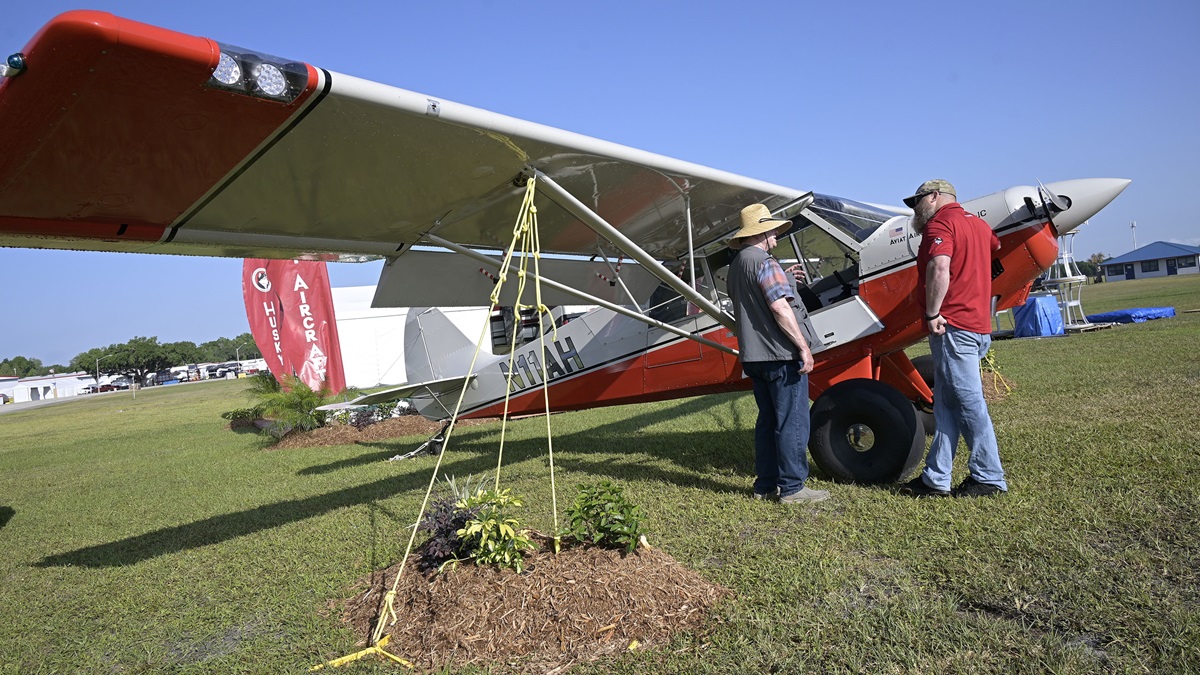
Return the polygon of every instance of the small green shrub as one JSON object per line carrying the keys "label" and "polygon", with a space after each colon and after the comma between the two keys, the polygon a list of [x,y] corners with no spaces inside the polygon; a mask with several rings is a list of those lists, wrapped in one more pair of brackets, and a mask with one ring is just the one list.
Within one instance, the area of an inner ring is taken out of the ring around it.
{"label": "small green shrub", "polygon": [[324,425],[325,414],[315,409],[324,403],[328,393],[327,388],[323,386],[320,390],[314,391],[298,377],[287,376],[279,389],[258,394],[265,417],[272,420],[272,424],[266,429],[267,433],[277,438],[281,438],[292,430],[310,431]]}
{"label": "small green shrub", "polygon": [[458,500],[466,500],[471,497],[479,495],[488,490],[494,479],[488,476],[483,476],[478,479],[473,475],[469,475],[459,483],[455,476],[443,474],[442,482],[444,483],[446,489]]}
{"label": "small green shrub", "polygon": [[252,406],[254,407],[231,410],[221,414],[222,418],[232,421],[251,422],[261,418],[263,411],[261,406]]}
{"label": "small green shrub", "polygon": [[388,419],[394,416],[399,401],[389,401],[387,402],[383,402],[376,405],[377,414],[376,415],[379,421]]}
{"label": "small green shrub", "polygon": [[430,538],[420,550],[417,566],[424,571],[441,570],[446,564],[468,557],[468,553],[464,551],[464,540],[458,533],[465,529],[469,520],[478,516],[479,508],[472,509],[460,507],[460,501],[451,496],[434,499],[429,505],[418,527],[418,531],[430,532]]}
{"label": "small green shrub", "polygon": [[247,378],[249,385],[247,392],[251,397],[258,397],[279,392],[282,388],[279,382],[269,370],[266,370],[258,372]]}
{"label": "small green shrub", "polygon": [[519,521],[511,515],[512,509],[523,507],[523,502],[508,489],[498,490],[493,489],[479,492],[460,502],[462,509],[479,509],[457,533],[462,541],[461,550],[478,565],[491,565],[501,568],[508,568],[520,573],[524,568],[524,553],[536,547],[526,529],[521,529]]}
{"label": "small green shrub", "polygon": [[479,514],[479,507],[466,507],[465,500],[486,490],[492,479],[484,477],[477,482],[472,474],[460,483],[452,476],[443,476],[442,481],[450,494],[431,501],[418,526],[418,531],[430,532],[430,538],[421,549],[418,564],[419,568],[426,571],[443,568],[446,564],[467,558],[470,553],[463,550],[464,542],[458,533],[467,527],[467,522]]}
{"label": "small green shrub", "polygon": [[644,530],[640,508],[627,500],[621,488],[606,480],[594,484],[578,486],[579,492],[574,502],[567,512],[569,524],[567,533],[578,541],[591,543],[610,548],[622,548],[627,552],[634,551]]}

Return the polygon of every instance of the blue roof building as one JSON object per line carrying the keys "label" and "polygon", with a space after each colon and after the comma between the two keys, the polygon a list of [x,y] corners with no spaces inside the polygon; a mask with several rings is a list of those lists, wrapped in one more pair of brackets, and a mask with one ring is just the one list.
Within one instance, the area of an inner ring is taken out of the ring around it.
{"label": "blue roof building", "polygon": [[1200,247],[1168,242],[1158,241],[1102,263],[1106,281],[1116,281],[1199,273],[1197,260],[1200,255]]}

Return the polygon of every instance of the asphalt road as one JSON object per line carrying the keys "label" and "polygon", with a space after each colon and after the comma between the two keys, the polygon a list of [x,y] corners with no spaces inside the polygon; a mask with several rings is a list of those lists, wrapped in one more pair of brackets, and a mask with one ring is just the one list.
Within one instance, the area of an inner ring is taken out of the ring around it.
{"label": "asphalt road", "polygon": [[131,396],[131,390],[115,390],[113,391],[91,394],[85,394],[16,403],[8,403],[0,406],[0,415],[21,410],[26,410],[45,406],[80,400],[93,397],[119,395]]}

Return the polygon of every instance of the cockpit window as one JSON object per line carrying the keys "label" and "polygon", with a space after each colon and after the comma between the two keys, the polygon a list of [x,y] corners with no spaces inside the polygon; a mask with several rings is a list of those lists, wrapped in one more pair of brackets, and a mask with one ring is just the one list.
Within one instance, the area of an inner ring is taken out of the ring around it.
{"label": "cockpit window", "polygon": [[868,237],[883,223],[897,214],[856,201],[827,195],[815,194],[815,199],[809,209],[848,234],[857,241],[862,242]]}
{"label": "cockpit window", "polygon": [[797,262],[803,262],[807,279],[812,283],[837,273],[842,273],[857,264],[856,252],[823,229],[802,216],[794,220],[799,227],[790,230],[788,234],[778,240],[778,244],[772,252],[785,268]]}

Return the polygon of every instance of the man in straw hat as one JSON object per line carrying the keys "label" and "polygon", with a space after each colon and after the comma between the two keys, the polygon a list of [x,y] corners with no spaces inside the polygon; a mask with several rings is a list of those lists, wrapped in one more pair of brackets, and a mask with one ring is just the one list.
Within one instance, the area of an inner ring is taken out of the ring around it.
{"label": "man in straw hat", "polygon": [[769,253],[777,244],[777,235],[791,224],[788,220],[773,218],[765,204],[753,204],[741,210],[741,227],[730,240],[730,247],[739,250],[728,269],[727,291],[733,305],[741,363],[745,373],[751,380],[759,412],[755,429],[755,452],[756,478],[753,489],[754,499],[772,498],[778,493],[780,502],[789,504],[819,502],[829,498],[828,491],[814,490],[804,486],[809,474],[807,454],[810,425],[808,398],[808,374],[813,368],[813,357],[796,316],[802,311],[791,282],[780,265]]}
{"label": "man in straw hat", "polygon": [[[918,278],[917,299],[923,311],[934,365],[934,414],[936,427],[923,474],[901,486],[901,493],[917,497],[990,497],[1008,491],[993,425],[983,395],[979,364],[991,345],[992,253],[1001,246],[991,227],[957,203],[954,187],[945,180],[936,179],[924,182],[904,203],[914,210],[913,229],[923,236],[917,259]],[[970,449],[969,477],[951,491],[953,461],[960,433]]]}

